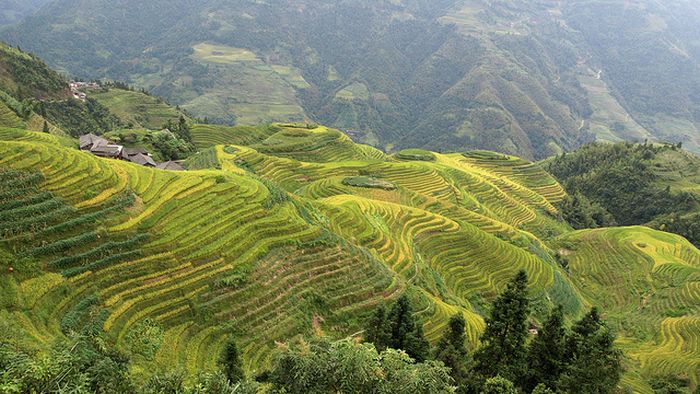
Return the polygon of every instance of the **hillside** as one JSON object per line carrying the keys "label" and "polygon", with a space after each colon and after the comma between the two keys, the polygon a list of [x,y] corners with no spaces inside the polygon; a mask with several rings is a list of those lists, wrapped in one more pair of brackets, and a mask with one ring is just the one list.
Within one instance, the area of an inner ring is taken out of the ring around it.
{"label": "hillside", "polygon": [[175,108],[167,104],[163,99],[151,96],[145,93],[113,87],[106,87],[102,89],[89,91],[89,96],[108,109],[125,125],[129,128],[143,128],[153,130],[157,130],[161,128],[169,122],[173,123],[177,123],[182,113]]}
{"label": "hillside", "polygon": [[18,127],[41,132],[46,128],[50,133],[60,136],[70,135],[74,137],[90,132],[103,133],[120,125],[120,121],[105,107],[91,98],[80,100],[73,98],[66,78],[50,68],[40,59],[34,55],[0,42],[0,125],[11,127]]}
{"label": "hillside", "polygon": [[699,316],[700,251],[680,237],[641,227],[574,231],[558,218],[557,204],[567,195],[559,184],[537,166],[515,157],[483,151],[443,154],[413,149],[389,156],[369,146],[356,144],[341,132],[323,126],[277,125],[250,127],[195,126],[191,131],[200,153],[189,159],[193,171],[177,172],[155,170],[120,161],[102,159],[59,145],[51,135],[7,128],[0,129],[0,225],[3,230],[0,313],[3,340],[25,349],[45,349],[55,340],[82,326],[106,332],[107,342],[131,357],[133,376],[146,377],[164,369],[183,368],[190,374],[214,368],[221,348],[230,335],[238,340],[247,372],[255,374],[265,369],[276,342],[319,329],[333,336],[361,335],[362,325],[374,307],[408,293],[416,306],[427,337],[436,342],[450,315],[464,314],[468,339],[473,345],[483,327],[487,305],[519,268],[528,271],[536,321],[543,319],[554,304],[562,304],[569,319],[579,317],[591,304],[603,307],[625,350],[628,368],[622,385],[639,392],[651,392],[647,379],[660,374],[685,374],[694,386],[700,384],[697,328]]}
{"label": "hillside", "polygon": [[48,2],[48,0],[0,0],[0,26],[11,25],[21,21],[24,18],[35,12],[44,4]]}
{"label": "hillside", "polygon": [[543,162],[543,167],[557,178],[571,196],[562,206],[563,215],[575,228],[585,228],[616,225],[646,225],[682,235],[697,246],[700,246],[700,157],[681,149],[676,145],[667,145],[618,143],[614,144],[593,144],[585,146],[574,152],[554,157]]}
{"label": "hillside", "polygon": [[479,148],[495,150],[531,159],[548,157],[597,138],[611,141],[652,139],[684,143],[687,149],[700,152],[698,78],[700,67],[699,34],[695,25],[700,9],[690,0],[669,4],[648,0],[638,2],[586,0],[572,1],[473,0],[407,1],[334,1],[310,0],[274,3],[229,0],[121,2],[119,7],[106,0],[83,2],[61,0],[50,3],[17,26],[0,33],[5,40],[36,52],[55,67],[80,77],[122,80],[143,87],[198,116],[216,123],[250,125],[275,121],[303,121],[306,117],[342,130],[354,130],[358,140],[390,151],[413,147],[453,151]]}

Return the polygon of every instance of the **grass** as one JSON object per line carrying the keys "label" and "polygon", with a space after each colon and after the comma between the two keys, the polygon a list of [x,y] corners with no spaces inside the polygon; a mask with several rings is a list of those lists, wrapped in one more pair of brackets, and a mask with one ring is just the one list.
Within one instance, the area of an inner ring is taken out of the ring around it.
{"label": "grass", "polygon": [[193,46],[194,53],[193,56],[197,59],[214,63],[231,64],[237,62],[250,61],[254,61],[258,60],[257,56],[252,52],[246,49],[208,43],[201,43]]}
{"label": "grass", "polygon": [[[264,371],[276,343],[313,330],[313,321],[321,321],[322,330],[336,337],[361,331],[363,322],[376,305],[388,303],[408,290],[416,297],[428,339],[437,341],[450,316],[458,312],[466,316],[468,340],[474,345],[484,327],[485,306],[519,269],[525,269],[531,277],[530,295],[538,306],[564,305],[570,320],[579,316],[591,305],[601,306],[620,335],[620,343],[631,362],[623,384],[640,392],[650,391],[644,380],[657,371],[687,375],[697,385],[697,326],[700,313],[700,252],[681,237],[639,227],[573,231],[558,219],[557,203],[566,195],[560,185],[536,165],[518,158],[481,151],[450,155],[411,149],[390,157],[373,148],[354,143],[338,130],[302,124],[275,124],[257,127],[194,125],[192,133],[200,153],[190,161],[192,172],[165,172],[94,156],[61,146],[56,136],[0,127],[0,201],[0,223],[8,232],[1,246],[4,254],[28,256],[31,268],[16,267],[17,298],[2,301],[18,307],[6,320],[27,339],[23,345],[44,348],[68,326],[78,324],[88,299],[109,310],[102,329],[120,349],[132,349],[133,331],[147,320],[162,329],[163,340],[150,357],[137,358],[134,372],[145,378],[162,368],[181,368],[192,373],[215,368],[218,352],[231,334],[237,337],[247,371]],[[692,175],[672,178],[673,187],[692,188]],[[679,158],[676,167],[658,169],[673,175],[687,165]],[[547,307],[537,309],[534,319],[543,320]]]}
{"label": "grass", "polygon": [[390,182],[384,181],[379,179],[363,176],[358,177],[350,177],[343,179],[342,183],[345,185],[357,187],[372,188],[387,190],[392,190],[396,189],[396,186]]}
{"label": "grass", "polygon": [[426,161],[435,161],[435,155],[431,152],[419,149],[407,149],[396,153],[396,157],[401,160]]}
{"label": "grass", "polygon": [[133,128],[142,128],[154,130],[160,130],[169,120],[176,124],[181,114],[181,113],[171,106],[159,99],[142,93],[114,88],[110,88],[103,91],[93,91],[89,92],[90,97],[93,98],[106,107],[126,125],[131,124]]}
{"label": "grass", "polygon": [[362,83],[356,82],[338,91],[335,96],[336,99],[346,100],[350,101],[354,100],[367,101],[369,98],[369,91],[366,85]]}

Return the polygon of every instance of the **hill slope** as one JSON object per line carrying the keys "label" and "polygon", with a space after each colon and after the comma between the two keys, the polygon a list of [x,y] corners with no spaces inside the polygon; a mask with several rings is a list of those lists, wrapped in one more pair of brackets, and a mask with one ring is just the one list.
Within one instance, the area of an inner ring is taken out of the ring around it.
{"label": "hill slope", "polygon": [[[646,380],[663,364],[664,372],[687,373],[695,386],[700,380],[692,360],[696,361],[700,252],[681,237],[637,227],[574,232],[557,218],[556,204],[566,196],[559,184],[537,166],[511,156],[482,151],[448,155],[413,149],[390,156],[368,146],[355,144],[335,129],[276,124],[265,128],[197,126],[192,132],[201,153],[190,160],[203,170],[181,172],[159,171],[124,162],[103,159],[59,146],[51,135],[6,128],[0,129],[0,225],[3,231],[2,310],[3,338],[22,347],[42,349],[67,331],[90,324],[106,332],[110,342],[132,357],[134,375],[147,376],[162,368],[184,367],[189,373],[214,368],[219,349],[231,334],[240,342],[246,368],[252,373],[265,367],[275,343],[316,328],[337,336],[356,334],[372,308],[407,292],[415,302],[427,336],[435,342],[451,314],[462,312],[467,320],[467,336],[473,344],[483,326],[484,307],[519,268],[529,272],[536,316],[541,319],[555,302],[563,305],[569,317],[579,316],[589,305],[604,305],[632,361],[624,384],[642,392],[651,392]],[[640,319],[622,320],[623,313],[632,313]],[[618,286],[616,274],[630,283]],[[144,332],[155,333],[156,338],[141,338]],[[667,351],[681,345],[682,352]]]}
{"label": "hill slope", "polygon": [[639,2],[584,0],[570,2],[506,0],[374,1],[307,1],[274,4],[233,0],[121,2],[118,8],[106,0],[83,2],[61,0],[51,3],[18,26],[1,33],[4,38],[38,53],[54,66],[85,78],[109,77],[142,86],[202,118],[222,123],[253,124],[271,121],[301,121],[306,116],[343,130],[354,130],[360,140],[389,150],[416,146],[437,150],[492,149],[529,158],[543,158],[597,138],[615,141],[653,139],[684,142],[688,149],[700,151],[698,79],[700,64],[696,23],[700,10],[692,0],[667,4],[649,0]]}

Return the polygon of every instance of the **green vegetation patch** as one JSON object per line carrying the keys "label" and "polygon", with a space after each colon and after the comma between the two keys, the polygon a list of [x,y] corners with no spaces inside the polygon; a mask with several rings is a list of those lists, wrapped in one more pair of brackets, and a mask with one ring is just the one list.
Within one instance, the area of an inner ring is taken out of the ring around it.
{"label": "green vegetation patch", "polygon": [[246,61],[253,61],[257,60],[257,56],[252,51],[242,48],[237,48],[223,45],[219,45],[208,43],[201,43],[194,46],[193,47],[195,58],[209,62],[216,63],[230,64],[235,62]]}
{"label": "green vegetation patch", "polygon": [[350,177],[343,179],[342,184],[349,186],[380,189],[387,190],[395,190],[396,186],[392,183],[387,181],[371,177],[365,176],[360,176],[356,177]]}
{"label": "green vegetation patch", "polygon": [[431,152],[425,150],[417,149],[407,149],[401,151],[396,154],[396,157],[402,160],[419,161],[435,161],[436,159],[435,155]]}

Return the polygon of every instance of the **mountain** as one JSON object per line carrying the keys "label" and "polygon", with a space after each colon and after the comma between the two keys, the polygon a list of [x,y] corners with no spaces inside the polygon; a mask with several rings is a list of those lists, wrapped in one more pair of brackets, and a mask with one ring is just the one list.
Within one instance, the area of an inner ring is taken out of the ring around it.
{"label": "mountain", "polygon": [[301,121],[307,118],[351,132],[355,139],[392,151],[412,147],[451,151],[484,148],[535,159],[572,149],[592,139],[682,142],[687,149],[700,152],[700,79],[700,32],[695,22],[700,15],[699,5],[689,0],[669,4],[650,0],[636,2],[591,0],[566,1],[480,0],[327,1],[321,0],[285,1],[206,0],[100,1],[55,0],[17,26],[2,31],[2,38],[40,54],[53,66],[81,77],[120,79],[145,88],[199,117],[223,124],[252,124],[271,121]]}
{"label": "mountain", "polygon": [[[83,383],[95,376],[115,377],[124,382],[148,382],[151,376],[181,376],[192,382],[217,369],[221,353],[234,340],[247,375],[264,380],[275,350],[299,336],[323,334],[332,338],[359,338],[378,306],[388,306],[405,294],[413,305],[418,325],[432,344],[438,343],[453,315],[463,315],[470,354],[479,344],[491,303],[520,269],[527,273],[532,311],[527,323],[537,335],[550,311],[561,304],[568,324],[583,317],[594,305],[617,337],[616,346],[623,351],[625,371],[619,390],[653,394],[659,382],[682,382],[690,393],[700,385],[700,251],[696,245],[700,160],[680,147],[689,144],[595,144],[536,163],[515,156],[486,150],[463,150],[455,154],[407,147],[415,134],[407,133],[391,154],[351,140],[345,132],[315,123],[308,112],[302,121],[232,126],[207,123],[169,105],[168,101],[117,83],[85,86],[85,100],[75,98],[66,78],[23,49],[0,44],[0,388],[22,392],[17,376],[35,383],[77,375]],[[184,158],[185,171],[159,170],[120,160],[103,159],[77,149],[76,137],[89,131],[154,152],[160,160]],[[252,50],[212,43],[196,47],[197,55],[221,66],[201,75],[201,81],[239,70],[240,61],[260,73],[274,68]],[[386,9],[410,9],[418,15],[439,15],[450,7],[415,1],[370,4],[353,10],[379,16]],[[275,73],[308,88],[294,88],[294,95],[304,106],[313,81],[302,69],[278,65]],[[373,96],[370,82],[353,83],[335,93],[355,106],[358,97]],[[502,22],[519,12],[515,3],[489,25],[508,30],[521,25]],[[472,17],[486,18],[492,11],[461,14],[460,34],[469,34]],[[177,152],[169,152],[174,133],[160,130],[164,123],[188,142]],[[321,8],[327,19],[337,8],[302,2],[300,14]],[[482,78],[507,72],[479,65]],[[484,89],[500,95],[509,85],[499,84]],[[341,79],[345,69],[339,64],[327,73]],[[205,94],[202,108],[215,108],[213,97]],[[198,8],[202,2],[182,1],[174,6]],[[495,47],[482,55],[492,58],[506,53]],[[155,2],[140,4],[139,12],[148,15]],[[87,14],[94,1],[74,2]],[[168,137],[163,152],[155,152],[160,137]],[[392,23],[406,23],[407,14],[396,14]],[[194,86],[196,80],[183,77],[181,86]],[[181,10],[162,8],[164,18]],[[265,3],[254,2],[251,12]],[[95,41],[116,39],[105,35]]]}
{"label": "mountain", "polygon": [[11,25],[19,22],[25,17],[30,15],[38,10],[42,5],[46,4],[49,0],[0,0],[0,26]]}

